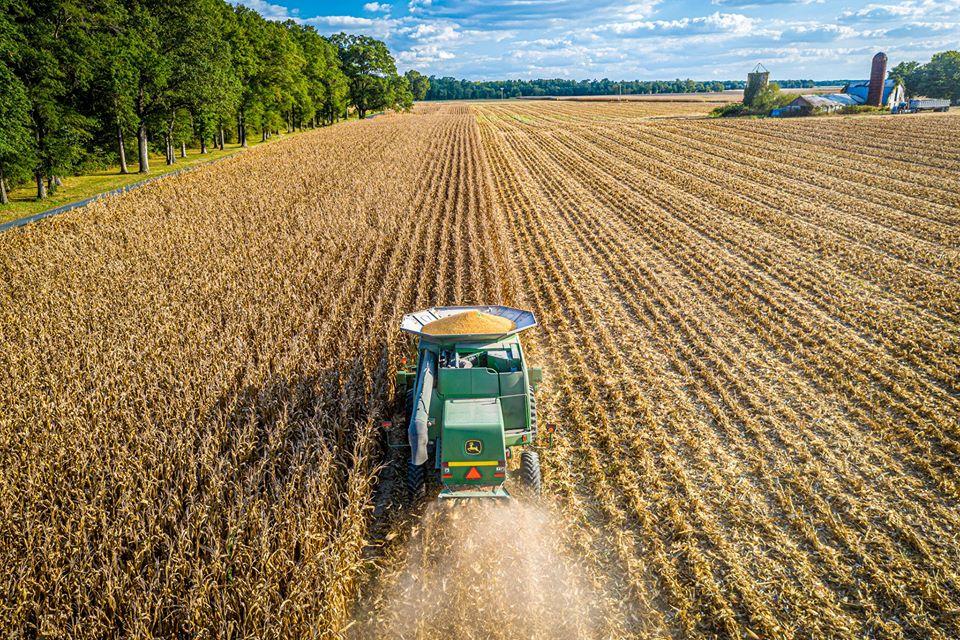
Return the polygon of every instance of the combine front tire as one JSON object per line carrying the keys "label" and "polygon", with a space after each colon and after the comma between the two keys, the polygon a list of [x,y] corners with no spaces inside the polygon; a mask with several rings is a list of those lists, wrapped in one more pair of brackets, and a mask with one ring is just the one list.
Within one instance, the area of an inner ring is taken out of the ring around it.
{"label": "combine front tire", "polygon": [[541,493],[541,487],[542,483],[539,458],[538,453],[534,451],[523,451],[521,454],[521,462],[520,469],[522,482],[538,497]]}
{"label": "combine front tire", "polygon": [[415,502],[421,499],[425,496],[425,465],[418,465],[408,462],[407,469],[406,485],[408,497],[411,503]]}

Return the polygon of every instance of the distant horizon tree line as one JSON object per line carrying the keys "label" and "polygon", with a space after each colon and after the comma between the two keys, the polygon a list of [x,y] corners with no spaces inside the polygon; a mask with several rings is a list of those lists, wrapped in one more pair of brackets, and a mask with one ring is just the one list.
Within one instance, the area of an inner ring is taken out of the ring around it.
{"label": "distant horizon tree line", "polygon": [[118,164],[120,173],[130,173],[127,150],[135,145],[139,173],[149,172],[150,152],[161,152],[171,165],[195,143],[204,154],[212,146],[222,149],[227,140],[247,146],[251,134],[265,140],[276,133],[333,124],[353,109],[360,118],[383,109],[407,110],[426,94],[426,78],[415,72],[399,75],[392,54],[383,42],[367,36],[341,33],[324,38],[311,26],[267,20],[253,9],[219,0],[0,0],[0,204],[7,204],[10,189],[34,180],[39,200],[55,192],[64,175]]}
{"label": "distant horizon tree line", "polygon": [[[747,80],[696,81],[691,79],[657,80],[652,81],[597,79],[574,80],[559,78],[552,79],[480,81],[432,76],[427,79],[429,86],[425,95],[427,100],[487,99],[555,96],[559,97],[605,95],[641,95],[714,92],[746,89]],[[890,70],[889,76],[905,84],[909,96],[924,95],[929,97],[950,99],[954,103],[960,102],[960,51],[946,51],[935,54],[929,63],[902,62]],[[841,86],[860,79],[824,80],[796,79],[778,80],[774,83],[781,89],[810,88],[825,86]]]}
{"label": "distant horizon tree line", "polygon": [[[550,96],[580,96],[603,95],[640,95],[708,92],[745,89],[746,81],[738,80],[716,81],[695,81],[691,79],[667,81],[619,81],[607,79],[579,80],[555,79],[476,81],[446,77],[429,76],[429,88],[425,95],[428,100],[487,99]],[[812,80],[779,80],[779,86],[786,88],[811,88],[819,84]]]}

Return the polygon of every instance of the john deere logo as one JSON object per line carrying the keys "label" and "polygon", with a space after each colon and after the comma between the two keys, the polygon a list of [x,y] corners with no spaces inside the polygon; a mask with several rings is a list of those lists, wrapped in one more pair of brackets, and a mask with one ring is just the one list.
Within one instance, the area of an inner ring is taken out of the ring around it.
{"label": "john deere logo", "polygon": [[481,440],[475,439],[465,441],[464,448],[466,454],[475,456],[481,454],[483,449],[483,445]]}

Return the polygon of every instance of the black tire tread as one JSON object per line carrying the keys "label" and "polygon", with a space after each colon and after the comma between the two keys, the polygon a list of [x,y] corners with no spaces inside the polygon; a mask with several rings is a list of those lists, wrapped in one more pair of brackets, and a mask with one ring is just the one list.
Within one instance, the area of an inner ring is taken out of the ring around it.
{"label": "black tire tread", "polygon": [[425,496],[425,465],[416,465],[409,461],[407,465],[406,485],[408,498],[412,501],[417,501]]}
{"label": "black tire tread", "polygon": [[521,453],[521,461],[520,470],[522,482],[537,496],[541,495],[542,485],[542,481],[539,457],[537,451],[526,450]]}

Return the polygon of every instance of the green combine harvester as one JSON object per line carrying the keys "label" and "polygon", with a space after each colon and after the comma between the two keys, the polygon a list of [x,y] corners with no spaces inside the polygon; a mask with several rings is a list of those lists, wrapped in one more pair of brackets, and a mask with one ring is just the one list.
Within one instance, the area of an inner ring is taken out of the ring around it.
{"label": "green combine harvester", "polygon": [[396,372],[399,398],[405,398],[405,420],[410,453],[407,476],[407,488],[412,499],[423,497],[428,473],[438,473],[443,488],[439,498],[488,497],[506,498],[507,461],[515,448],[522,448],[520,471],[521,480],[536,494],[540,493],[541,479],[538,453],[533,449],[538,437],[535,391],[542,377],[541,369],[527,367],[518,333],[537,325],[532,312],[502,306],[459,306],[455,307],[435,307],[404,316],[400,329],[419,338],[416,361]]}

